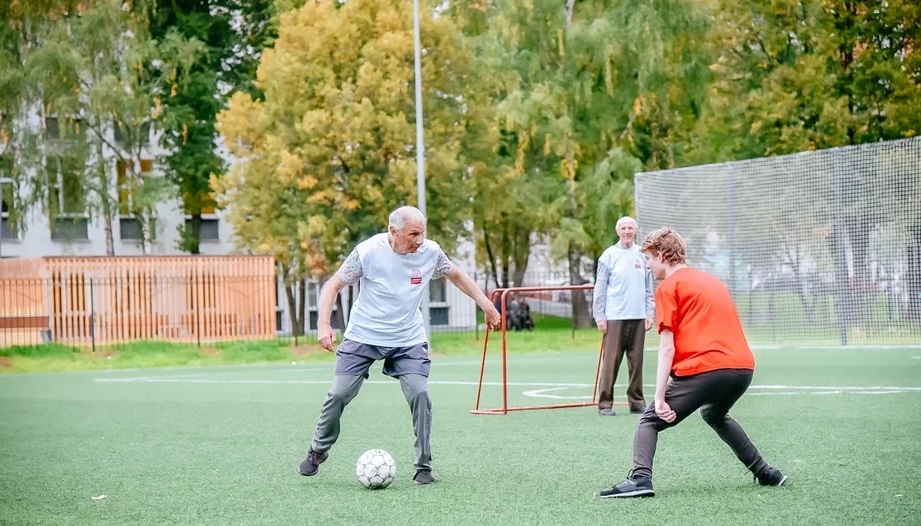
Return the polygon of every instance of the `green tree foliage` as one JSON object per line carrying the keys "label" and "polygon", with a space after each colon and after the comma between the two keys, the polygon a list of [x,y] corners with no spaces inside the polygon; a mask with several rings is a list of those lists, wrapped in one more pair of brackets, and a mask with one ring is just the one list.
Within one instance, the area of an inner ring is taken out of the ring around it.
{"label": "green tree foliage", "polygon": [[5,58],[18,67],[21,81],[18,100],[5,102],[11,113],[20,117],[21,140],[16,163],[30,190],[24,206],[39,205],[46,209],[53,224],[60,212],[99,215],[105,227],[107,252],[114,255],[112,221],[119,214],[129,214],[137,220],[141,230],[142,247],[146,253],[154,234],[154,208],[167,189],[162,179],[143,175],[151,137],[163,112],[163,99],[176,79],[178,70],[189,67],[201,50],[198,44],[171,32],[158,41],[151,38],[147,29],[148,3],[127,4],[116,0],[81,1],[40,2],[11,19],[11,35],[18,33],[18,46]]}
{"label": "green tree foliage", "polygon": [[181,223],[179,249],[198,255],[203,210],[213,210],[215,206],[210,187],[211,173],[223,173],[224,165],[215,148],[215,117],[224,104],[218,86],[222,67],[232,55],[236,35],[231,27],[231,11],[217,10],[210,0],[160,0],[151,22],[151,34],[153,38],[164,38],[172,32],[180,33],[184,38],[200,40],[206,48],[204,55],[185,75],[181,84],[177,79],[171,85],[162,122],[164,126],[163,145],[168,151],[164,164],[168,177],[181,199],[182,211],[191,217],[189,224]]}
{"label": "green tree foliage", "polygon": [[4,201],[9,207],[10,219],[16,229],[31,201],[22,189],[28,174],[39,166],[29,153],[36,151],[36,144],[41,138],[41,132],[29,120],[29,104],[34,101],[37,91],[25,64],[26,58],[40,46],[42,36],[63,17],[84,8],[84,0],[38,0],[30,2],[0,2],[0,178],[12,179],[13,185],[4,188]]}
{"label": "green tree foliage", "polygon": [[181,78],[174,80],[164,103],[162,146],[168,151],[163,164],[169,180],[181,200],[182,210],[191,220],[179,225],[180,238],[178,248],[193,254],[199,254],[202,214],[213,213],[216,205],[210,183],[211,175],[223,173],[227,167],[217,151],[216,115],[223,108],[230,91],[243,90],[259,96],[253,85],[258,57],[264,47],[271,42],[272,0],[157,0],[151,19],[151,37],[161,41],[171,34],[180,34],[184,39],[200,41],[204,47],[203,54]]}
{"label": "green tree foliage", "polygon": [[715,78],[708,99],[708,117],[702,124],[701,135],[711,149],[703,151],[710,161],[788,153],[907,137],[921,133],[921,90],[921,58],[917,51],[921,35],[921,7],[914,1],[849,1],[809,0],[795,3],[774,0],[767,2],[723,2],[718,11],[710,41],[722,52],[711,67]]}
{"label": "green tree foliage", "polygon": [[[700,148],[688,159],[698,163],[774,155],[909,137],[921,131],[921,62],[921,5],[913,1],[865,1],[809,0],[795,3],[774,0],[766,2],[721,2],[709,41],[720,54],[711,66],[715,79],[709,90],[706,114],[698,130]],[[874,170],[859,172],[858,167],[838,166],[830,176],[838,199],[833,207],[839,214],[815,207],[782,214],[821,228],[832,227],[827,249],[835,260],[839,294],[851,294],[844,250],[849,245],[856,291],[869,287],[871,238],[866,228],[885,229],[892,219],[880,215],[879,194],[870,191]],[[921,252],[921,216],[900,227],[908,230],[917,254]],[[785,229],[766,221],[762,243],[778,245]],[[921,257],[912,257],[908,276],[921,274]],[[914,298],[921,289],[921,281],[908,285]],[[863,317],[863,308],[848,313],[858,319]],[[921,300],[915,311],[921,316]],[[745,212],[757,214],[757,208]]]}
{"label": "green tree foliage", "polygon": [[[492,80],[489,86],[495,111],[490,137],[497,158],[478,174],[477,206],[485,226],[483,243],[491,232],[507,233],[486,254],[506,265],[510,259],[521,274],[526,264],[531,234],[539,232],[550,234],[555,254],[569,262],[571,284],[585,283],[583,257],[594,259],[613,241],[616,218],[632,211],[632,175],[636,171],[674,166],[702,105],[708,62],[699,42],[706,29],[705,12],[691,1],[637,2],[633,1],[561,3],[539,0],[508,0],[490,4],[481,18],[475,2],[457,10],[476,35],[478,58]],[[575,306],[578,323],[590,324],[587,307],[577,296]]]}

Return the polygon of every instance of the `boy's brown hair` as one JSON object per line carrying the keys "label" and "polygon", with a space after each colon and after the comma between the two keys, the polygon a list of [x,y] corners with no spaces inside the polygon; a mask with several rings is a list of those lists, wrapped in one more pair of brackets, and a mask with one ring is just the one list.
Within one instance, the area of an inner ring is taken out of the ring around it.
{"label": "boy's brown hair", "polygon": [[672,265],[683,264],[686,262],[686,246],[684,240],[678,233],[671,230],[667,227],[664,227],[648,234],[645,238],[641,248],[642,252],[648,252],[654,255],[662,254],[664,261]]}

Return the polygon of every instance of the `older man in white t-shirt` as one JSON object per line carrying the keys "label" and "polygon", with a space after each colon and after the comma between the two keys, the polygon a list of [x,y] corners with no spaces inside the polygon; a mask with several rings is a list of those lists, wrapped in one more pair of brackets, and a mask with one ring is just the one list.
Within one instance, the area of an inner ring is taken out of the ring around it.
{"label": "older man in white t-shirt", "polygon": [[615,227],[620,240],[604,251],[598,261],[597,274],[594,288],[593,315],[599,330],[604,334],[604,353],[598,382],[598,403],[599,415],[613,417],[616,413],[613,407],[613,388],[622,359],[627,356],[629,381],[627,395],[630,413],[642,413],[646,406],[643,390],[642,374],[645,333],[652,325],[655,311],[653,279],[644,256],[635,242],[637,223],[632,217],[621,217]]}
{"label": "older man in white t-shirt", "polygon": [[430,363],[421,305],[431,280],[445,277],[484,309],[487,325],[494,329],[500,325],[500,314],[471,278],[451,262],[436,242],[425,239],[426,218],[418,208],[404,206],[390,213],[388,232],[377,235],[357,245],[334,276],[325,284],[320,295],[318,319],[318,340],[321,346],[332,352],[337,337],[330,324],[331,312],[339,291],[346,286],[360,283],[359,296],[351,312],[342,343],[337,351],[335,377],[322,407],[314,438],[306,457],[299,465],[299,472],[306,476],[315,475],[339,436],[341,415],[345,407],[358,393],[374,361],[383,360],[383,373],[398,379],[411,410],[415,436],[415,474],[413,479],[416,484],[430,484],[434,482],[430,439],[432,406],[428,390]]}

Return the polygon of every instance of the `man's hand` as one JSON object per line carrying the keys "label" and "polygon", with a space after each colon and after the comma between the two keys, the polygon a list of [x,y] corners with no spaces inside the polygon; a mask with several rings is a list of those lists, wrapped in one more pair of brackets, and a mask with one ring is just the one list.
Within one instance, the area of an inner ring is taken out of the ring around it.
{"label": "man's hand", "polygon": [[648,316],[645,320],[645,330],[648,331],[652,328],[654,322],[652,316]]}
{"label": "man's hand", "polygon": [[658,398],[654,400],[656,414],[663,420],[668,423],[673,422],[676,418],[676,414],[665,401],[664,399],[658,399]]}
{"label": "man's hand", "polygon": [[604,334],[606,334],[608,328],[607,325],[607,320],[600,320],[602,321],[597,321],[596,324],[600,332]]}
{"label": "man's hand", "polygon": [[334,352],[336,341],[336,334],[331,327],[330,325],[318,327],[318,341],[321,347],[331,352]]}
{"label": "man's hand", "polygon": [[498,330],[501,326],[501,316],[498,311],[494,306],[490,305],[488,309],[484,311],[487,328],[490,330]]}
{"label": "man's hand", "polygon": [[[324,284],[320,294],[318,305],[318,331],[317,335],[320,346],[333,353],[336,343],[336,334],[332,329],[330,321],[333,308],[340,290],[348,285],[339,277],[338,273],[334,273],[332,277]],[[357,259],[357,251],[353,253]]]}

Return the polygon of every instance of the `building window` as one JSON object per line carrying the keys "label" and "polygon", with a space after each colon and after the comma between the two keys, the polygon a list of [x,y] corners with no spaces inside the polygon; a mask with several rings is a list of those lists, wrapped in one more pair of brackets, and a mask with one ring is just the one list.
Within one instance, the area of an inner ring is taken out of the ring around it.
{"label": "building window", "polygon": [[283,285],[280,279],[276,278],[275,287],[275,291],[276,331],[280,333],[283,331],[283,321],[285,313],[284,308],[281,302],[281,292]]}
{"label": "building window", "polygon": [[319,290],[319,284],[313,281],[307,282],[307,295],[306,299],[307,303],[307,307],[310,309],[318,309],[318,301],[317,301]]}
{"label": "building window", "polygon": [[2,171],[0,174],[0,240],[5,241],[9,241],[18,240],[18,232],[11,222],[11,214],[13,207],[14,188],[12,183],[3,181]]}
{"label": "building window", "polygon": [[83,241],[88,239],[88,219],[84,217],[57,217],[54,221],[51,231],[51,238],[55,241]]}
{"label": "building window", "polygon": [[430,324],[434,326],[443,326],[449,324],[449,307],[447,303],[447,282],[446,278],[429,281],[429,302]]}
{"label": "building window", "polygon": [[[199,241],[220,241],[219,228],[219,220],[215,218],[203,218],[201,220],[201,226],[199,234]],[[188,218],[186,221],[186,227],[191,228],[192,219]]]}
{"label": "building window", "polygon": [[[11,215],[14,209],[15,203],[15,189],[12,177],[13,159],[8,155],[4,155],[0,157],[0,241],[13,241],[18,240],[18,232],[11,222]],[[0,116],[0,124],[2,124],[2,116]]]}
{"label": "building window", "polygon": [[[119,234],[121,240],[139,241],[143,239],[141,224],[134,213],[137,209],[137,200],[140,187],[138,179],[128,175],[127,165],[126,161],[120,160],[116,163],[117,180],[119,200]],[[146,177],[153,169],[153,161],[149,159],[140,159],[140,178]],[[154,225],[152,219],[150,225],[151,237],[153,237]]]}
{"label": "building window", "polygon": [[446,292],[446,280],[445,278],[429,281],[429,299],[430,303],[447,303]]}
{"label": "building window", "polygon": [[189,211],[199,210],[201,217],[201,225],[199,233],[199,241],[220,241],[219,228],[220,221],[216,215],[216,205],[213,196],[209,194],[203,198],[197,203],[186,194],[183,205],[186,212],[185,226],[187,231],[191,231],[193,219]]}
{"label": "building window", "polygon": [[49,183],[48,202],[48,209],[52,220],[51,234],[52,240],[84,240],[88,239],[85,195],[82,182],[84,164],[82,159],[71,156],[52,156],[47,159],[47,174]]}
{"label": "building window", "polygon": [[[318,330],[318,310],[309,310],[307,315],[308,319],[308,330],[313,331]],[[331,326],[334,330],[343,330],[344,328],[340,322],[339,310],[337,307],[332,310],[330,322]]]}
{"label": "building window", "polygon": [[135,145],[149,145],[151,129],[151,122],[146,122],[139,127],[131,128],[130,129],[123,123],[116,123],[113,128],[115,142],[120,145],[125,145],[126,130],[128,136],[133,139],[136,134],[138,140],[130,141]]}
{"label": "building window", "polygon": [[119,236],[121,240],[139,241],[143,239],[143,234],[140,222],[136,218],[130,217],[119,217]]}
{"label": "building window", "polygon": [[82,119],[70,117],[47,117],[45,120],[45,135],[47,139],[54,141],[72,141],[76,142],[84,136],[84,129]]}
{"label": "building window", "polygon": [[60,138],[60,134],[59,127],[58,118],[54,117],[50,117],[45,119],[45,129],[46,137],[49,139],[55,140]]}
{"label": "building window", "polygon": [[449,325],[449,307],[430,307],[430,324],[433,326],[445,326]]}

